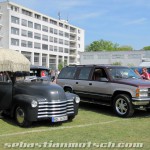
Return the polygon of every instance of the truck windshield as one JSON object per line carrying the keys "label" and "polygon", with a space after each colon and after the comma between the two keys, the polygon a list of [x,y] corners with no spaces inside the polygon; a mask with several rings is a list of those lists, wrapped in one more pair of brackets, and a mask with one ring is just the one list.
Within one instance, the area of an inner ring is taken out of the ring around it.
{"label": "truck windshield", "polygon": [[136,78],[142,78],[140,76],[135,73],[132,69],[128,68],[110,68],[108,69],[110,76],[114,79],[121,79]]}

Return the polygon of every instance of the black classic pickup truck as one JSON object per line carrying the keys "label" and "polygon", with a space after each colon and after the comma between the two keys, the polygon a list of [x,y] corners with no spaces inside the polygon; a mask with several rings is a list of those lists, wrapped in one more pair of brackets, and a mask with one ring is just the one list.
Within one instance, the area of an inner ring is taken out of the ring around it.
{"label": "black classic pickup truck", "polygon": [[[51,83],[48,81],[44,81],[40,79],[27,80],[26,81],[24,76],[22,76],[16,77],[14,73],[13,75],[7,72],[2,72],[4,73],[1,73],[3,77],[1,81],[0,82],[0,110],[1,110],[5,113],[10,114],[10,116],[15,117],[15,119],[18,125],[24,127],[29,126],[33,121],[37,121],[43,119],[50,119],[51,122],[60,122],[68,120],[72,120],[78,112],[78,107],[80,99],[77,95],[69,93],[65,93],[63,89],[63,88],[56,84]],[[13,83],[11,79],[15,78],[14,77],[14,75],[16,79],[14,83]],[[5,79],[4,77],[5,74]]]}

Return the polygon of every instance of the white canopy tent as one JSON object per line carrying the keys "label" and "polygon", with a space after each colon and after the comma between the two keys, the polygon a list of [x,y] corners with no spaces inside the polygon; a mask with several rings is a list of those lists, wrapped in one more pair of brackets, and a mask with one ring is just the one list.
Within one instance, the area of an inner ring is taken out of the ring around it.
{"label": "white canopy tent", "polygon": [[30,61],[22,54],[14,50],[6,49],[0,49],[0,70],[1,72],[6,71],[16,72],[17,71],[30,71]]}

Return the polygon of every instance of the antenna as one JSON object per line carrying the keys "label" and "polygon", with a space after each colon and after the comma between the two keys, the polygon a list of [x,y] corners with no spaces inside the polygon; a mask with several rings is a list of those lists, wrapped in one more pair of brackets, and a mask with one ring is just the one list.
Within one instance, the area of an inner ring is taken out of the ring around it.
{"label": "antenna", "polygon": [[59,10],[58,15],[58,19],[60,20],[61,19],[61,15]]}
{"label": "antenna", "polygon": [[67,14],[67,23],[69,19],[68,15]]}

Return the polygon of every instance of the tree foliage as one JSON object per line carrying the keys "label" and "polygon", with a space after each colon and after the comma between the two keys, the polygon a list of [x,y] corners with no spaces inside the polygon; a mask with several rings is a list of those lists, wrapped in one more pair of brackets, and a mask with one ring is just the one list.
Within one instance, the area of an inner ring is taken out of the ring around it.
{"label": "tree foliage", "polygon": [[110,42],[112,41],[107,41],[102,39],[101,40],[92,42],[89,46],[86,46],[85,50],[88,51],[127,51],[132,50],[134,49],[130,46],[119,46],[119,44],[115,43]]}
{"label": "tree foliage", "polygon": [[58,64],[58,70],[60,70],[64,67],[64,63],[62,62]]}
{"label": "tree foliage", "polygon": [[150,50],[150,46],[146,46],[142,49],[146,50]]}
{"label": "tree foliage", "polygon": [[134,49],[130,46],[126,45],[124,46],[122,46],[118,47],[118,51],[130,51]]}

